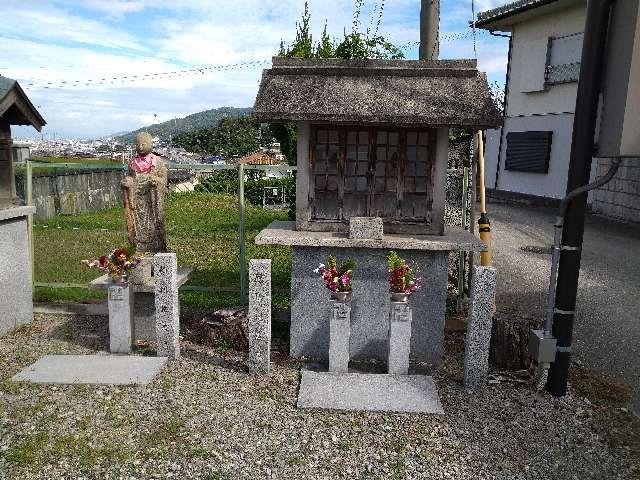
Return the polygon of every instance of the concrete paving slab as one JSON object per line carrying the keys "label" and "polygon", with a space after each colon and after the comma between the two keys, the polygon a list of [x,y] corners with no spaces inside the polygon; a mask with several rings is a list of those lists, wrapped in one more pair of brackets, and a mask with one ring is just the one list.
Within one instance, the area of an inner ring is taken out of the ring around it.
{"label": "concrete paving slab", "polygon": [[444,414],[435,384],[430,376],[414,375],[364,374],[350,373],[316,372],[308,370],[303,370],[297,405],[300,408],[316,408],[337,410],[377,411]]}
{"label": "concrete paving slab", "polygon": [[45,355],[33,364],[27,367],[13,377],[12,380],[17,382],[23,381],[46,384],[79,384],[130,385],[134,384],[145,385],[149,383],[167,361],[167,357],[148,357],[124,355]]}

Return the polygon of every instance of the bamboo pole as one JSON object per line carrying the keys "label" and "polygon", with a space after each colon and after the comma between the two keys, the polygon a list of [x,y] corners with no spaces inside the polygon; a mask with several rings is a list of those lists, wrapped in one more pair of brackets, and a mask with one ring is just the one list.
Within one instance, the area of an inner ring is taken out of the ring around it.
{"label": "bamboo pole", "polygon": [[480,209],[479,230],[480,239],[487,245],[487,250],[481,253],[481,266],[490,266],[492,262],[492,249],[490,223],[489,219],[487,215],[486,204],[485,177],[484,149],[483,136],[482,131],[478,131],[477,134],[478,156],[478,174],[480,202]]}

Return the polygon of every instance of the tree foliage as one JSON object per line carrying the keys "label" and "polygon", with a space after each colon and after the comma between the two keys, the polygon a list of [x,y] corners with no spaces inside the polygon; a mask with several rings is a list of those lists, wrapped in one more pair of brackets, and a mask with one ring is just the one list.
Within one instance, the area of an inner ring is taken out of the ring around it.
{"label": "tree foliage", "polygon": [[221,120],[216,127],[198,129],[194,131],[181,133],[172,139],[174,146],[181,147],[190,152],[217,155],[222,155],[228,158],[248,155],[258,150],[263,143],[268,143],[269,135],[253,117],[248,116],[237,118],[226,118]]}
{"label": "tree foliage", "polygon": [[379,33],[384,11],[384,2],[375,10],[378,10],[375,28],[367,28],[363,33],[362,29],[361,14],[363,0],[354,0],[353,26],[350,32],[345,31],[342,39],[331,38],[327,31],[327,21],[318,42],[314,43],[312,34],[310,32],[310,16],[308,3],[306,1],[301,21],[296,23],[296,39],[287,49],[283,41],[280,45],[279,56],[305,58],[332,58],[355,59],[399,59],[404,58],[402,50],[395,46]]}

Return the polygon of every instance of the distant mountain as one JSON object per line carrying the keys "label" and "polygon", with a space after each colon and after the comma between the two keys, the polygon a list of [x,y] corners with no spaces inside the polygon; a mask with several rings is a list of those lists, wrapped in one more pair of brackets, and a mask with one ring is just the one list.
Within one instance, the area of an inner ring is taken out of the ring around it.
{"label": "distant mountain", "polygon": [[171,137],[179,133],[216,126],[222,118],[247,116],[251,114],[252,108],[221,107],[192,114],[185,117],[147,126],[131,132],[115,136],[117,140],[125,144],[131,144],[135,143],[135,136],[139,133],[145,131],[160,138],[163,142],[168,142]]}

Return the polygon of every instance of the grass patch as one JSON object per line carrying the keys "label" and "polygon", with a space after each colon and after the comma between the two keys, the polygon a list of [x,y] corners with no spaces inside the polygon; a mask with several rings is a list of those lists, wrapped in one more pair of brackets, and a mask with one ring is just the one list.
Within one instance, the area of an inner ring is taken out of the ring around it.
{"label": "grass patch", "polygon": [[17,467],[22,467],[33,464],[37,459],[41,452],[47,444],[49,440],[49,435],[45,432],[36,432],[31,434],[7,450],[4,455],[5,461]]}
{"label": "grass patch", "polygon": [[[181,291],[180,298],[183,304],[196,308],[207,309],[239,304],[239,276],[238,215],[236,198],[232,195],[203,193],[168,194],[165,208],[168,247],[177,254],[179,265],[194,268],[194,273],[189,285],[205,287],[216,292]],[[34,227],[35,259],[35,278],[37,283],[44,284],[63,283],[75,285],[87,284],[99,275],[98,270],[88,270],[81,264],[82,260],[98,257],[113,248],[126,243],[123,208],[113,208],[95,212],[65,216],[60,215],[48,220],[38,221]],[[245,218],[247,262],[250,258],[268,258],[272,260],[272,277],[275,305],[287,307],[289,300],[291,252],[290,247],[254,245],[255,235],[274,220],[287,220],[287,212],[276,212],[248,205]],[[105,298],[105,293],[91,291],[85,288],[57,288],[51,285],[36,287],[35,297],[38,302],[87,302]]]}

